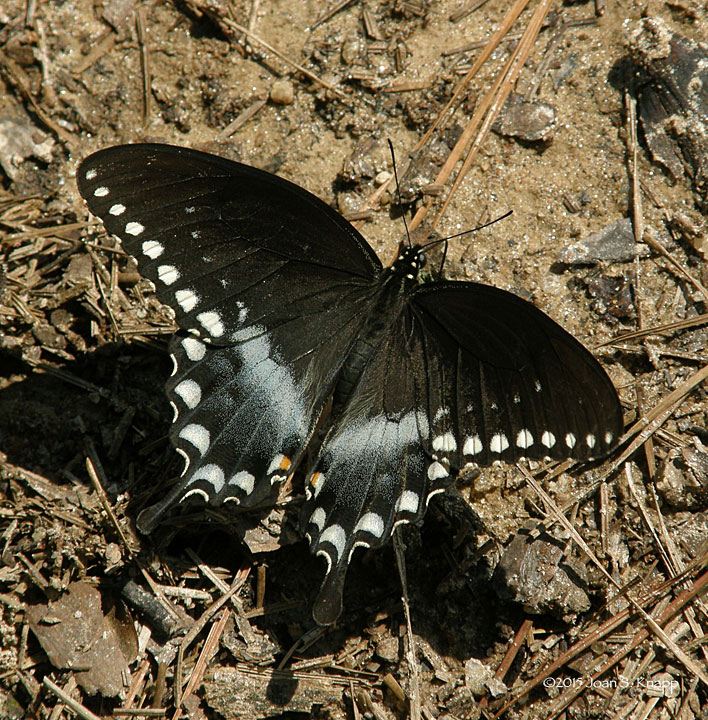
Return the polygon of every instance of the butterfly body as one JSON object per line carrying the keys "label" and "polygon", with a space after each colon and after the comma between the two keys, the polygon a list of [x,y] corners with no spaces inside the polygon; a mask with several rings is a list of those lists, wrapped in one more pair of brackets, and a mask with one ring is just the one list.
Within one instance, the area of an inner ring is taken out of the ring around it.
{"label": "butterfly body", "polygon": [[341,611],[343,581],[352,552],[359,546],[377,547],[387,542],[397,524],[421,520],[429,501],[464,465],[544,457],[586,460],[606,455],[615,445],[621,430],[621,410],[613,385],[599,364],[573,337],[531,304],[503,290],[473,283],[442,281],[418,283],[418,273],[426,258],[420,249],[403,247],[389,269],[384,267],[361,235],[333,210],[302,188],[260,170],[192,150],[160,145],[131,145],[105,149],[87,158],[76,172],[79,189],[91,209],[137,260],[140,272],[154,282],[159,300],[173,309],[180,330],[169,344],[175,367],[166,389],[176,415],[169,436],[186,463],[182,478],[169,496],[139,516],[141,529],[150,530],[171,506],[195,493],[214,505],[232,501],[249,507],[259,502],[301,462],[330,397],[333,404],[315,460],[307,470],[303,526],[314,552],[326,559],[326,576],[313,609],[316,621],[331,624]]}

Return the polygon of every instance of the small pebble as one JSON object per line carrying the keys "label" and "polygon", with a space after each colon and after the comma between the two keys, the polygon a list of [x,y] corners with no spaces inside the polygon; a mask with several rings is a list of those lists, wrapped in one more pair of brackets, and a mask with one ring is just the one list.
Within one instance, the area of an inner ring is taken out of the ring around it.
{"label": "small pebble", "polygon": [[274,103],[281,105],[288,105],[293,103],[295,94],[293,83],[289,80],[284,78],[275,81],[271,87],[270,98]]}

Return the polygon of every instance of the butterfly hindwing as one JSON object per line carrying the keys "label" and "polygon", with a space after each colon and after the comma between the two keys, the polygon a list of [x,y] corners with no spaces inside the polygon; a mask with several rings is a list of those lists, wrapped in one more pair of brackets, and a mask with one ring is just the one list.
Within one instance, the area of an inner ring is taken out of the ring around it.
{"label": "butterfly hindwing", "polygon": [[422,517],[433,487],[443,489],[439,477],[431,484],[427,473],[432,461],[424,448],[429,436],[429,422],[421,401],[423,397],[419,375],[412,372],[403,329],[391,328],[374,352],[349,402],[327,435],[312,471],[306,480],[308,501],[304,509],[303,521],[313,552],[324,557],[327,565],[325,579],[313,609],[314,618],[321,624],[333,623],[341,609],[341,591],[345,573],[353,551],[358,547],[376,548],[386,543],[397,523],[414,521]]}
{"label": "butterfly hindwing", "polygon": [[318,622],[326,624],[341,612],[341,584],[352,553],[357,546],[378,547],[384,544],[397,524],[421,519],[431,496],[444,489],[458,470],[470,464],[488,466],[494,461],[550,457],[586,460],[606,454],[620,436],[621,413],[616,393],[608,377],[587,350],[541,311],[510,293],[478,284],[437,282],[417,287],[376,348],[349,403],[325,439],[307,485],[309,498],[302,516],[314,551],[326,559],[326,577],[313,611]]}

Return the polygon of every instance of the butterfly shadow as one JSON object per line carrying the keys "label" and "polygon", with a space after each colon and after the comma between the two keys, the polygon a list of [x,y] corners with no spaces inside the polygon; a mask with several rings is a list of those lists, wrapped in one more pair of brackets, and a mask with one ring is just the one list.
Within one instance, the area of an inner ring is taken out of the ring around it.
{"label": "butterfly shadow", "polygon": [[[40,369],[28,373],[27,364],[4,352],[0,361],[9,378],[25,377],[0,389],[0,444],[7,464],[42,476],[68,494],[78,485],[92,489],[84,461],[91,452],[101,463],[100,477],[110,504],[117,505],[128,493],[130,500],[119,510],[132,519],[167,492],[182,466],[167,437],[172,414],[162,388],[171,363],[162,351],[133,344],[110,343],[62,364],[57,375]],[[298,530],[300,506],[296,493],[284,507],[266,507],[244,512],[233,506],[210,508],[197,501],[172,512],[149,538],[142,536],[145,552],[155,550],[175,574],[194,566],[192,551],[208,565],[227,567],[230,572],[252,562],[268,566],[264,616],[254,621],[265,633],[277,638],[283,651],[313,627],[310,610],[322,579],[322,559],[311,556]],[[485,555],[476,555],[483,523],[460,497],[448,492],[432,499],[423,527],[402,526],[413,630],[438,653],[464,659],[471,655],[482,657],[502,635],[502,625],[514,617],[514,606],[501,606],[490,582],[492,564]],[[403,619],[400,582],[391,544],[381,550],[356,550],[346,579],[344,615],[306,655],[340,650],[347,639],[384,622],[395,635]],[[274,703],[297,686],[281,676],[272,690]],[[94,531],[112,536],[112,530],[105,523]],[[119,585],[121,572],[113,577]],[[133,570],[127,564],[124,576]]]}

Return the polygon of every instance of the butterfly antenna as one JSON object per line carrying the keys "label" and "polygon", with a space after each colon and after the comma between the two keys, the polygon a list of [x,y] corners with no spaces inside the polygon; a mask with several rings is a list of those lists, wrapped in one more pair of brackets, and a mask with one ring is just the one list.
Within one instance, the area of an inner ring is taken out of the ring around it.
{"label": "butterfly antenna", "polygon": [[506,218],[512,214],[514,210],[510,210],[502,215],[493,219],[488,222],[476,227],[447,237],[434,240],[421,246],[421,251],[444,242],[444,247],[443,256],[440,268],[440,275],[442,272],[448,249],[450,240],[475,232],[488,227]]}
{"label": "butterfly antenna", "polygon": [[[391,155],[395,182],[399,205],[403,205],[400,188],[400,185],[397,172],[397,167],[394,149],[391,139],[387,139]],[[410,247],[412,246],[408,225],[404,213],[402,216],[405,228],[408,245]]]}
{"label": "butterfly antenna", "polygon": [[508,217],[513,214],[513,210],[509,210],[504,214],[493,219],[488,222],[474,228],[443,238],[434,240],[422,246],[423,249],[445,242],[446,243],[451,240],[473,233],[486,228]]}
{"label": "butterfly antenna", "polygon": [[449,246],[449,242],[447,238],[443,240],[444,246],[442,258],[439,271],[439,276],[442,277],[445,262]]}

